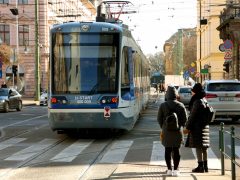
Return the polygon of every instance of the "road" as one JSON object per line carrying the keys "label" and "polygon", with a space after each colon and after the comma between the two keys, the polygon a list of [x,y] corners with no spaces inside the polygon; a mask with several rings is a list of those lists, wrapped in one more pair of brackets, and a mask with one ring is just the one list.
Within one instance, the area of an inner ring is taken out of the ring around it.
{"label": "road", "polygon": [[[147,109],[141,114],[141,117],[132,131],[128,132],[111,134],[102,131],[97,133],[89,132],[87,135],[75,134],[68,135],[64,134],[58,134],[50,129],[48,125],[47,112],[47,107],[39,106],[25,106],[21,112],[13,111],[6,113],[0,113],[0,125],[1,129],[0,148],[0,179],[9,180],[41,179],[45,180],[66,179],[71,180],[84,179],[144,179],[143,176],[147,179],[151,176],[163,176],[163,172],[166,168],[164,157],[164,148],[159,140],[159,127],[156,120],[157,110],[160,103],[164,101],[162,96],[156,102],[152,99]],[[210,126],[211,132],[211,148],[209,148],[209,165],[210,173],[220,176],[220,155],[218,145],[219,138],[218,137],[219,123],[215,123]],[[185,176],[184,178],[191,177],[191,169],[196,166],[196,153],[190,149],[183,146],[180,151],[182,155],[180,165],[180,169]],[[225,141],[226,145],[226,152],[229,152],[230,138],[226,137]],[[225,122],[225,130],[230,130],[232,124]],[[240,156],[239,143],[237,143],[236,152],[238,159]],[[234,124],[238,136],[240,122]],[[227,171],[232,167],[227,163],[225,167]],[[104,133],[106,136],[99,136]]]}

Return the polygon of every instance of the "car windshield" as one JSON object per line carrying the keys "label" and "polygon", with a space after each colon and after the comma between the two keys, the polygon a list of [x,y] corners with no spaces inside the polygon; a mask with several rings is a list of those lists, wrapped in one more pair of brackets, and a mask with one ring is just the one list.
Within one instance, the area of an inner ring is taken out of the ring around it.
{"label": "car windshield", "polygon": [[240,83],[212,83],[208,85],[208,91],[240,91]]}
{"label": "car windshield", "polygon": [[191,93],[191,88],[181,88],[179,92],[182,93]]}
{"label": "car windshield", "polygon": [[0,96],[8,96],[8,90],[4,89],[0,89]]}

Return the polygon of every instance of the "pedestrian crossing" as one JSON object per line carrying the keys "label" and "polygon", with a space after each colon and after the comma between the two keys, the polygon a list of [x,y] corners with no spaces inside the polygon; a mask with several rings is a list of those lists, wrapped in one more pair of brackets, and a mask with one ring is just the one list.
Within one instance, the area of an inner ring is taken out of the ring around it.
{"label": "pedestrian crossing", "polygon": [[92,143],[92,141],[86,142],[80,142],[80,140],[77,141],[68,147],[64,149],[58,154],[52,158],[51,157],[51,161],[58,162],[71,162],[80,154],[81,154],[82,151]]}
{"label": "pedestrian crossing", "polygon": [[[1,152],[9,148],[17,146],[17,152],[11,153],[8,157],[0,159],[0,163],[2,161],[24,161],[37,155],[42,153],[46,149],[50,148],[52,146],[57,143],[58,139],[43,139],[38,142],[33,144],[29,144],[29,147],[26,147],[26,143],[23,142],[27,140],[26,138],[12,138],[5,141],[0,142],[0,154],[2,154]],[[69,143],[59,146],[60,150],[58,149],[56,154],[53,153],[53,157],[49,158],[48,161],[57,163],[60,162],[69,163],[73,161],[84,151],[94,145],[95,141],[91,139],[83,140],[79,139],[74,142]],[[113,142],[106,150],[103,155],[99,160],[98,163],[103,163],[116,164],[123,163],[129,151],[132,147],[134,142],[133,140],[119,140]],[[152,146],[149,150],[149,162],[146,162],[150,165],[160,165],[164,166],[166,165],[164,157],[164,148],[160,141],[153,141]],[[216,155],[220,152],[214,152],[213,148],[208,148],[208,165],[210,169],[221,169],[221,165],[219,157]],[[191,153],[183,153],[181,160],[187,159],[196,160],[196,154],[195,149],[191,149],[183,147],[182,146],[181,151],[189,150]],[[238,159],[240,156],[240,146],[236,146],[236,155]],[[18,148],[22,146],[22,149]],[[184,157],[188,154],[188,157]],[[229,148],[229,146],[225,146]]]}

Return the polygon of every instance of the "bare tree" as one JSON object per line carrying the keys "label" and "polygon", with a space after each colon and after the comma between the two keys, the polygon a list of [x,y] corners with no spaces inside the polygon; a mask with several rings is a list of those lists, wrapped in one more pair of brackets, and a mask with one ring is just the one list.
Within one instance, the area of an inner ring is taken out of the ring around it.
{"label": "bare tree", "polygon": [[164,53],[162,52],[158,52],[153,55],[149,55],[149,57],[148,57],[150,64],[152,73],[153,72],[160,72],[161,74],[165,74],[165,68],[164,57]]}

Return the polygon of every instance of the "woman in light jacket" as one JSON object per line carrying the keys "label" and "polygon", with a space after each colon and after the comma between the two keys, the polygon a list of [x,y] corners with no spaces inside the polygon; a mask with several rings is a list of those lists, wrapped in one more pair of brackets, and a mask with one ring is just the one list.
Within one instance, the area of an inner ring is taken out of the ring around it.
{"label": "woman in light jacket", "polygon": [[[162,143],[165,148],[165,159],[167,166],[168,170],[167,171],[167,175],[170,175],[177,176],[180,174],[178,168],[180,160],[180,148],[181,144],[183,141],[183,135],[182,128],[180,127],[184,127],[187,119],[187,112],[185,107],[184,104],[178,101],[177,102],[177,98],[178,94],[175,88],[176,87],[168,86],[165,97],[166,98],[166,102],[162,103],[159,108],[158,113],[157,119],[161,129],[162,129]],[[175,131],[169,131],[167,130],[164,122],[165,122],[166,118],[171,110],[177,113],[178,119],[179,130]],[[172,172],[172,167],[171,160],[173,156],[173,170]]]}

